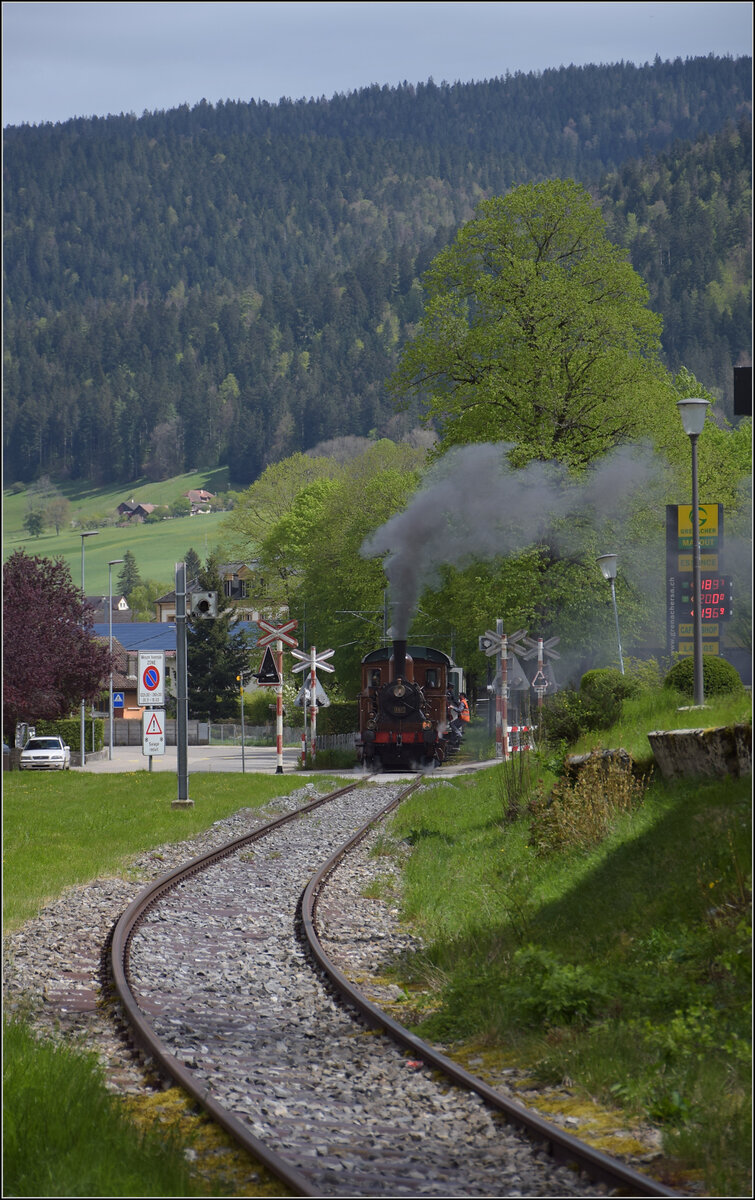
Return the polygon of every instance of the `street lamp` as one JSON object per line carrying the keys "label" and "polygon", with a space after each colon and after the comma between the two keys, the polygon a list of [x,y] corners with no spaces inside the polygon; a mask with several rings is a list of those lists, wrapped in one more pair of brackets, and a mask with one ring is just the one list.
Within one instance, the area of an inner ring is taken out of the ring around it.
{"label": "street lamp", "polygon": [[112,566],[124,563],[124,559],[108,560],[109,596],[109,644],[110,660],[109,699],[109,760],[112,761],[113,757],[113,738],[114,734],[113,713],[113,681],[112,658]]}
{"label": "street lamp", "polygon": [[615,580],[617,572],[617,554],[606,554],[597,557],[597,562],[605,579],[610,583],[615,618],[620,668],[622,675],[625,673],[622,652],[615,589]]}
{"label": "street lamp", "polygon": [[702,705],[704,701],[702,646],[701,589],[701,561],[699,523],[698,483],[697,460],[697,439],[704,426],[709,401],[699,398],[688,398],[677,402],[684,430],[690,438],[692,451],[692,509],[691,520],[693,536],[693,595],[694,704]]}
{"label": "street lamp", "polygon": [[[84,539],[98,534],[98,530],[80,531],[81,543],[81,588],[84,601],[86,601],[85,586]],[[81,767],[85,765],[86,752],[85,747],[85,699],[82,697],[81,704],[80,727],[80,743]]]}

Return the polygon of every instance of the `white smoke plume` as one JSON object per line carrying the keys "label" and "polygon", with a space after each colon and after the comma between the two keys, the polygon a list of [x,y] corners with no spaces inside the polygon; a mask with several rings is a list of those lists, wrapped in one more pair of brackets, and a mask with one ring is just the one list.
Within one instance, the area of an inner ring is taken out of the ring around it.
{"label": "white smoke plume", "polygon": [[[632,496],[647,496],[652,484],[661,482],[663,471],[649,449],[621,448],[602,460],[596,468],[575,482],[560,464],[535,461],[523,468],[513,469],[506,460],[511,444],[473,444],[453,449],[436,463],[405,509],[390,519],[362,544],[361,553],[366,557],[384,556],[384,567],[391,589],[394,636],[405,638],[423,589],[437,585],[439,567],[446,565],[462,568],[476,561],[511,555],[539,541],[558,546],[560,552],[578,553],[586,526],[599,530],[621,524]],[[573,519],[564,527],[562,519]]]}

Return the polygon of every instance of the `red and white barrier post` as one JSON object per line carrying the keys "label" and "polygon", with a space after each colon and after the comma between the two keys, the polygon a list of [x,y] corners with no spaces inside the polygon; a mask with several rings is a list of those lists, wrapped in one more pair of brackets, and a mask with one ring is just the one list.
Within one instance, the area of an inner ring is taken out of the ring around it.
{"label": "red and white barrier post", "polygon": [[283,644],[282,640],[277,640],[275,644],[276,662],[276,668],[281,682],[276,686],[276,774],[283,773],[283,699],[282,664]]}
{"label": "red and white barrier post", "polygon": [[314,768],[316,760],[316,733],[317,711],[317,683],[316,668],[317,664],[316,649],[313,645],[310,650],[310,700],[311,704],[310,715],[311,757],[312,768]]}

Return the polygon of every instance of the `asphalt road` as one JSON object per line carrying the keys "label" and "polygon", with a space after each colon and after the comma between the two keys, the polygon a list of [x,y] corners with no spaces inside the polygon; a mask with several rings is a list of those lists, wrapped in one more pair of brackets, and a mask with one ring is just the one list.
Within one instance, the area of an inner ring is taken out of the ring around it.
{"label": "asphalt road", "polygon": [[[248,772],[276,773],[277,765],[276,747],[245,747],[243,765],[241,746],[189,746],[187,754],[188,773],[211,772],[242,772],[242,767]],[[150,769],[150,757],[142,754],[141,747],[123,747],[115,746],[112,761],[105,750],[103,758],[88,756],[83,770],[88,773],[136,772]],[[177,751],[175,747],[166,747],[165,755],[151,756],[151,770],[177,773]],[[283,748],[283,773],[295,773],[301,766],[301,748]]]}
{"label": "asphalt road", "polygon": [[[243,765],[241,746],[228,746],[215,747],[188,746],[188,775],[205,772],[242,772],[277,773],[277,756],[275,747],[245,747]],[[150,758],[142,754],[141,747],[116,747],[111,761],[106,749],[102,758],[88,756],[83,770],[88,773],[121,773],[150,770]],[[151,757],[152,771],[177,773],[177,752],[175,747],[167,747],[164,755]],[[298,746],[283,749],[283,774],[301,773],[301,751]],[[493,761],[454,765],[449,763],[440,770],[439,775],[450,777],[493,765]],[[351,770],[340,768],[330,773],[341,776],[364,774],[360,766]],[[388,772],[385,779],[397,778],[397,773]],[[306,774],[310,779],[313,775],[309,770]],[[83,769],[74,765],[71,770]]]}

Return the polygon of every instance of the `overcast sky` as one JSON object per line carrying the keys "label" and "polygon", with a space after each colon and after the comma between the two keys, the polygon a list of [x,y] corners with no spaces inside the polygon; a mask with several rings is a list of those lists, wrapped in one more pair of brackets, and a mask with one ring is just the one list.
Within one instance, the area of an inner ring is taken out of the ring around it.
{"label": "overcast sky", "polygon": [[172,108],[201,101],[327,97],[373,84],[470,81],[573,64],[651,61],[709,54],[738,56],[752,53],[752,5],[748,2],[627,3],[421,2],[258,3],[254,2],[177,3],[42,3],[11,0],[3,4],[3,125],[63,121],[71,117]]}

